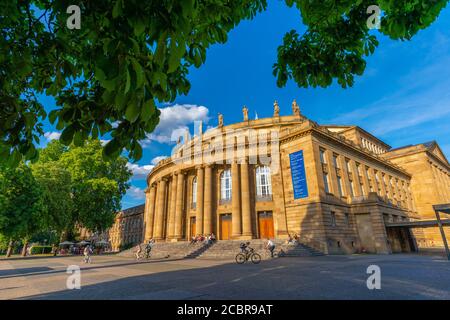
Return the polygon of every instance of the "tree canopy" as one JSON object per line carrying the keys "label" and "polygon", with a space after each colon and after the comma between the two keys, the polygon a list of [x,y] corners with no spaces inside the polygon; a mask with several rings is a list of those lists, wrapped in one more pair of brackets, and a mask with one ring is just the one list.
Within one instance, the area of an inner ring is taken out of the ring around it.
{"label": "tree canopy", "polygon": [[44,239],[57,241],[62,237],[73,239],[79,229],[84,228],[93,232],[103,232],[113,224],[115,215],[121,208],[121,200],[129,186],[128,182],[132,174],[127,167],[127,161],[123,156],[105,162],[102,157],[102,146],[100,141],[91,139],[84,142],[83,146],[77,147],[73,145],[65,147],[58,141],[53,141],[41,150],[41,158],[34,164],[21,162],[17,167],[0,166],[0,241],[15,240]]}
{"label": "tree canopy", "polygon": [[[199,67],[205,62],[207,49],[213,44],[226,42],[228,33],[244,19],[250,19],[267,8],[267,0],[154,0],[150,1],[128,0],[67,1],[30,0],[28,1],[0,1],[0,159],[7,159],[10,164],[17,164],[22,158],[34,160],[39,156],[35,146],[43,133],[42,120],[47,117],[62,133],[60,140],[65,145],[81,146],[88,138],[110,134],[112,139],[104,148],[103,157],[112,159],[126,149],[131,159],[141,159],[142,147],[138,142],[155,129],[161,112],[155,107],[157,103],[174,101],[177,95],[189,93],[190,84],[187,78],[189,67]],[[422,0],[408,1],[386,0],[285,0],[286,5],[297,7],[306,30],[301,36],[296,30],[288,31],[278,49],[278,57],[272,69],[278,85],[283,86],[291,79],[301,87],[328,86],[335,80],[344,88],[353,85],[355,75],[362,75],[366,66],[365,58],[373,53],[378,44],[376,33],[372,33],[367,26],[367,7],[378,4],[383,11],[380,32],[394,39],[409,40],[420,30],[427,27],[436,19],[449,0]],[[68,17],[67,8],[75,3],[81,10],[81,29],[69,29],[66,25]],[[38,93],[53,96],[59,107],[47,115],[42,105],[36,97]]]}
{"label": "tree canopy", "polygon": [[45,207],[42,195],[42,189],[32,174],[31,169],[22,162],[19,166],[12,168],[1,166],[0,169],[0,232],[6,239],[28,239],[40,228],[40,218],[45,210]]}

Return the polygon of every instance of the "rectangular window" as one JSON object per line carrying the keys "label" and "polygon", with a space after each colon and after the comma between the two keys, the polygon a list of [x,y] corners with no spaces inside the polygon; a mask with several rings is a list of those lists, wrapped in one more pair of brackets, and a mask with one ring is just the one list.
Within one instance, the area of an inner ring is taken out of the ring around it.
{"label": "rectangular window", "polygon": [[345,213],[345,222],[348,227],[350,225],[349,214],[350,213]]}
{"label": "rectangular window", "polygon": [[337,154],[333,154],[333,164],[335,168],[339,168],[338,160],[338,156]]}
{"label": "rectangular window", "polygon": [[349,159],[345,159],[346,167],[348,172],[350,173],[352,172],[351,167],[350,161]]}
{"label": "rectangular window", "polygon": [[339,175],[338,177],[337,175],[338,185],[339,196],[342,197],[344,196],[343,191],[342,179]]}
{"label": "rectangular window", "polygon": [[323,177],[325,190],[326,193],[330,193],[329,186],[328,175],[327,173],[323,173]]}
{"label": "rectangular window", "polygon": [[325,150],[321,148],[320,149],[320,160],[322,164],[326,164]]}
{"label": "rectangular window", "polygon": [[331,211],[331,225],[332,227],[336,227],[336,215],[334,211]]}

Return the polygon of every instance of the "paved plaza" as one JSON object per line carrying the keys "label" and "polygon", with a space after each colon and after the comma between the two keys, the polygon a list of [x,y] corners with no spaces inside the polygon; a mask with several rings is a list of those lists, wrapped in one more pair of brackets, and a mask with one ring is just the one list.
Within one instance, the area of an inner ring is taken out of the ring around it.
{"label": "paved plaza", "polygon": [[[221,261],[197,259],[165,260],[153,260],[137,262],[132,259],[115,256],[94,256],[92,265],[81,264],[82,257],[55,257],[0,260],[0,299],[213,299],[450,299],[450,263],[441,256],[401,255],[359,255],[283,258],[263,261],[258,265],[249,264],[238,265],[232,261]],[[68,265],[81,265],[81,289],[67,290],[66,283],[69,276],[66,272]],[[371,290],[367,288],[366,281],[369,276],[366,272],[368,265],[378,265],[381,269],[381,290]]]}

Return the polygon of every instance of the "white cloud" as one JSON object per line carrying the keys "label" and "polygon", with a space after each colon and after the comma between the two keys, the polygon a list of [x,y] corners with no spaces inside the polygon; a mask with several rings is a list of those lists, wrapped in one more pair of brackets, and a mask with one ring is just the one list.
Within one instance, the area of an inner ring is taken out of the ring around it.
{"label": "white cloud", "polygon": [[153,169],[154,165],[148,165],[140,166],[137,164],[133,164],[129,162],[127,164],[128,169],[130,169],[133,173],[133,178],[138,179],[145,179],[152,169]]}
{"label": "white cloud", "polygon": [[144,190],[138,187],[132,186],[128,189],[127,194],[128,195],[133,198],[136,199],[142,200],[145,199],[145,194]]}
{"label": "white cloud", "polygon": [[152,164],[155,165],[160,161],[168,157],[166,156],[158,156],[154,158],[151,161]]}
{"label": "white cloud", "polygon": [[46,132],[45,131],[44,136],[47,140],[47,141],[58,140],[60,138],[61,134],[60,132]]}
{"label": "white cloud", "polygon": [[146,139],[142,141],[143,146],[147,147],[152,141],[156,141],[160,143],[168,143],[175,142],[179,136],[184,136],[184,132],[189,128],[187,127],[196,121],[202,121],[206,124],[209,120],[209,111],[207,107],[203,106],[184,104],[182,105],[176,104],[172,106],[160,108],[161,113],[160,117],[160,121],[154,132],[148,135]]}

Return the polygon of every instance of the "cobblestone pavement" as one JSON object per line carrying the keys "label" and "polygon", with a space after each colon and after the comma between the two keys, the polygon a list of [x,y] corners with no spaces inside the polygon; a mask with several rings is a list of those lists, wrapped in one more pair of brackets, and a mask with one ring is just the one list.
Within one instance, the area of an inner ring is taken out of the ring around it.
{"label": "cobblestone pavement", "polygon": [[[131,259],[114,256],[94,256],[92,265],[82,264],[82,257],[52,257],[5,260],[0,258],[0,299],[450,299],[450,263],[442,257],[400,254],[396,255],[366,255],[281,258],[262,262],[258,265],[250,264],[238,265],[232,261],[220,261],[196,259],[172,260],[153,260],[138,262]],[[65,283],[70,274],[65,271],[69,265],[81,265],[81,290],[68,290]],[[369,276],[366,272],[368,265],[378,265],[381,269],[381,290],[369,290],[366,285],[366,281]]]}

